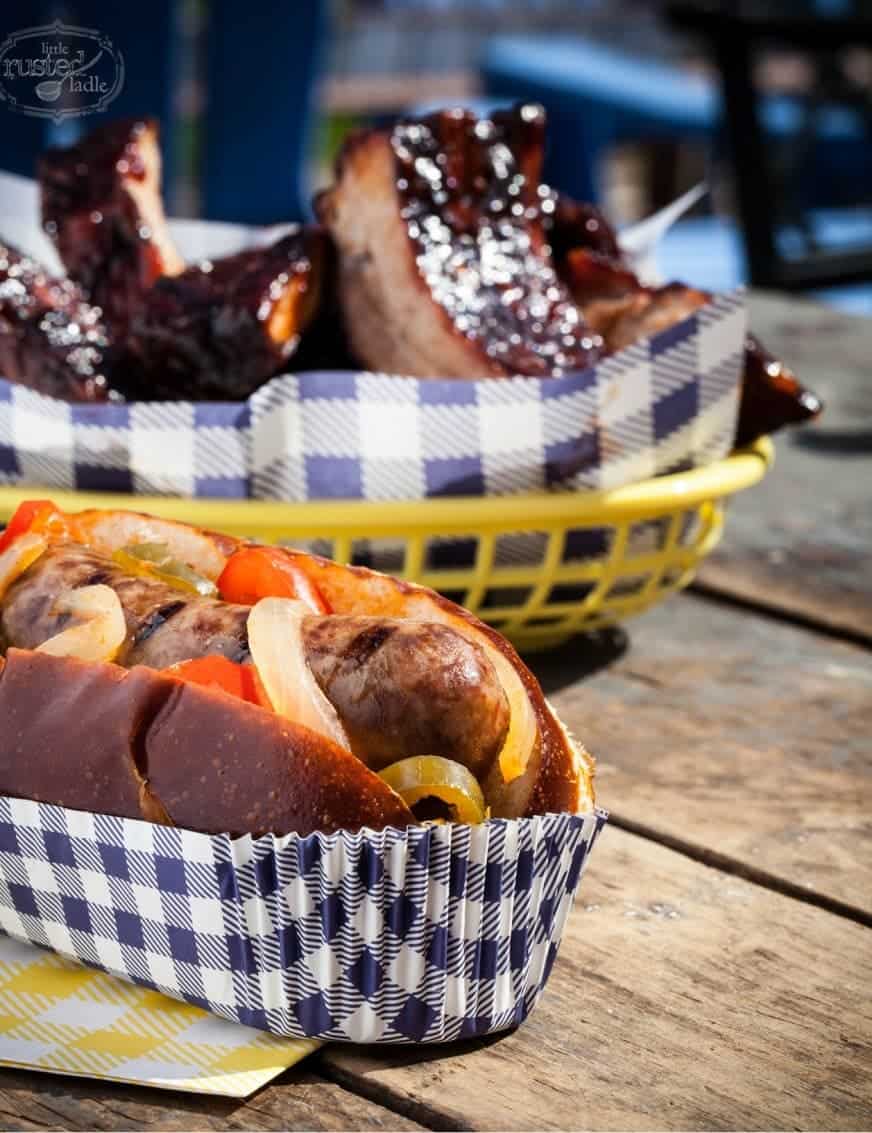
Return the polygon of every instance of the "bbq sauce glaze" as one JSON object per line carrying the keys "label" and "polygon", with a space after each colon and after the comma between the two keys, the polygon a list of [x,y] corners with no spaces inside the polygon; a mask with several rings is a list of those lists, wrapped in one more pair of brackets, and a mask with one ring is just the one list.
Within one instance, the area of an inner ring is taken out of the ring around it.
{"label": "bbq sauce glaze", "polygon": [[111,395],[105,372],[108,341],[99,309],[86,302],[79,287],[69,279],[52,277],[38,262],[0,242],[0,374],[47,395],[69,401],[102,401]]}
{"label": "bbq sauce glaze", "polygon": [[125,332],[143,294],[163,272],[165,265],[150,230],[123,183],[146,181],[145,142],[156,136],[157,125],[150,120],[130,118],[114,122],[94,132],[72,147],[47,149],[38,163],[43,227],[56,246],[64,266],[94,304],[100,306],[113,335]]}
{"label": "bbq sauce glaze", "polygon": [[287,365],[317,304],[324,239],[321,233],[309,227],[300,227],[272,244],[191,266],[176,276],[162,276],[143,297],[139,312],[132,317],[130,331],[114,352],[119,386],[128,398],[174,399],[183,396],[200,399],[244,399]]}
{"label": "bbq sauce glaze", "polygon": [[556,206],[556,194],[539,182],[544,139],[544,111],[538,106],[523,106],[482,120],[463,110],[441,112],[419,120],[400,122],[391,133],[402,218],[415,252],[417,266],[435,301],[445,310],[455,328],[482,349],[493,362],[496,374],[557,375],[594,364],[601,355],[602,339],[586,329],[582,315],[554,270],[545,231]]}
{"label": "bbq sauce glaze", "polygon": [[622,255],[615,230],[598,207],[588,203],[579,202],[558,194],[555,203],[555,208],[548,218],[547,230],[554,261],[559,265],[572,249],[584,248],[616,264],[622,262]]}
{"label": "bbq sauce glaze", "polygon": [[816,417],[823,411],[823,404],[816,394],[802,386],[791,369],[775,357],[752,335],[748,335],[745,342],[744,375],[736,439],[737,446],[745,445],[788,424],[798,424]]}

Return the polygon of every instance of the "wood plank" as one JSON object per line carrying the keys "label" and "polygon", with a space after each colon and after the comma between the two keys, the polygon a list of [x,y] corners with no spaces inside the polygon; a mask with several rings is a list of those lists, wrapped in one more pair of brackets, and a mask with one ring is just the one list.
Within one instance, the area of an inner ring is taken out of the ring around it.
{"label": "wood plank", "polygon": [[[690,595],[679,595],[628,625],[626,633],[574,644],[531,661],[562,718],[598,758],[598,800],[621,818],[681,840],[872,913],[872,654],[860,647]],[[582,684],[577,677],[597,664],[614,660]]]}
{"label": "wood plank", "polygon": [[335,1084],[322,1080],[307,1070],[292,1070],[247,1101],[207,1097],[8,1070],[0,1070],[0,1126],[5,1130],[144,1130],[353,1130],[374,1129],[413,1130],[421,1127]]}
{"label": "wood plank", "polygon": [[575,909],[545,997],[517,1032],[489,1042],[423,1050],[328,1047],[316,1057],[326,1073],[438,1129],[864,1129],[872,1123],[872,1005],[872,934],[866,928],[692,861],[668,849],[617,829],[606,829],[582,886],[582,908]]}
{"label": "wood plank", "polygon": [[849,316],[795,297],[786,298],[754,292],[750,297],[751,325],[770,349],[794,367],[806,384],[822,396],[827,408],[818,423],[778,435],[776,465],[761,485],[734,498],[721,545],[701,570],[697,580],[707,588],[819,623],[838,632],[872,641],[872,492],[872,377],[868,365],[872,347],[872,320]]}

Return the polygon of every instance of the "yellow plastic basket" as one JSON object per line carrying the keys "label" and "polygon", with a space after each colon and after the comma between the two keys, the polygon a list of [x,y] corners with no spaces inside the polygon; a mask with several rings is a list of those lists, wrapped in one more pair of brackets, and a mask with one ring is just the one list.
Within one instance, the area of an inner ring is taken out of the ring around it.
{"label": "yellow plastic basket", "polygon": [[698,470],[656,478],[610,491],[386,502],[334,501],[306,503],[206,500],[48,491],[15,487],[0,489],[0,521],[8,519],[21,499],[46,494],[68,511],[89,507],[128,507],[267,542],[309,547],[340,561],[366,562],[447,594],[502,631],[523,650],[550,648],[576,633],[617,623],[646,609],[691,581],[698,563],[716,546],[722,534],[725,498],[760,481],[773,460],[772,442],[768,438]]}

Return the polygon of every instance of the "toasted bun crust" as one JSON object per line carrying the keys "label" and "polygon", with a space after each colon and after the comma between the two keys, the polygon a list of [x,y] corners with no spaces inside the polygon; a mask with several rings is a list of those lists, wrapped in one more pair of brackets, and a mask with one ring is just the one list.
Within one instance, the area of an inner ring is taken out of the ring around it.
{"label": "toasted bun crust", "polygon": [[86,810],[165,823],[208,833],[300,833],[409,825],[416,820],[399,797],[359,760],[327,739],[269,711],[218,692],[141,667],[129,670],[11,648],[0,668],[0,793]]}
{"label": "toasted bun crust", "polygon": [[[533,707],[540,739],[524,774],[507,784],[501,781],[495,768],[484,787],[494,814],[509,818],[560,811],[587,812],[594,806],[594,762],[583,746],[570,736],[546,700],[537,681],[505,638],[458,605],[426,588],[366,568],[346,566],[299,551],[283,551],[317,584],[335,613],[395,617],[446,624],[482,646],[499,651],[517,673]],[[91,510],[70,517],[73,537],[102,551],[110,553],[136,539],[168,543],[174,554],[215,579],[228,556],[245,544],[244,540],[133,512]]]}

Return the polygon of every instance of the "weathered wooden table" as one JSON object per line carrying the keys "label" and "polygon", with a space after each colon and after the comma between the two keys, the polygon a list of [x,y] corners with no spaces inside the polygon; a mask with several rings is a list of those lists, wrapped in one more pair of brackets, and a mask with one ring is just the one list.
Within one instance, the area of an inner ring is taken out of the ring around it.
{"label": "weathered wooden table", "polygon": [[15,1072],[0,1072],[0,1128],[164,1129],[730,1129],[859,1129],[872,1127],[872,411],[872,325],[793,300],[754,296],[754,327],[826,397],[829,412],[818,426],[780,439],[776,467],[763,485],[734,502],[723,546],[694,588],[627,627],[534,659],[534,666],[565,720],[599,757],[599,797],[613,816],[594,856],[543,1002],[519,1031],[496,1040],[432,1049],[328,1047],[244,1104]]}

